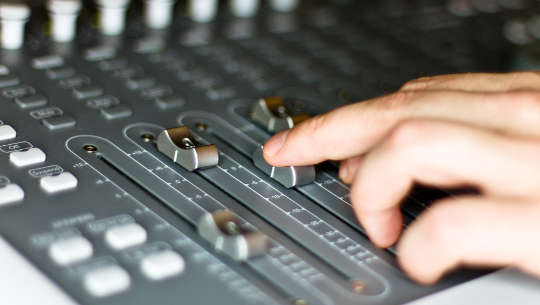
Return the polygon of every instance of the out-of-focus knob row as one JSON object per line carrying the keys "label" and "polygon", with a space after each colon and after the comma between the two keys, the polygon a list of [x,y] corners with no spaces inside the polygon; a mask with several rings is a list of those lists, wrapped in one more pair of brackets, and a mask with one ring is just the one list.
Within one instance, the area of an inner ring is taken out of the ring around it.
{"label": "out-of-focus knob row", "polygon": [[[189,14],[194,21],[201,22],[208,22],[214,19],[216,15],[218,6],[218,0],[189,0]],[[260,0],[229,0],[229,6],[231,11],[234,16],[242,18],[247,18],[255,16],[258,11]],[[269,3],[271,8],[279,12],[289,12],[294,10],[299,4],[299,0],[270,0]]]}
{"label": "out-of-focus knob row", "polygon": [[[23,45],[25,25],[30,17],[31,12],[30,7],[22,2],[0,3],[1,43],[3,49],[18,49]],[[51,31],[52,39],[57,42],[68,42],[74,40],[76,33],[76,22],[82,7],[82,0],[47,0],[46,5],[51,21]],[[126,12],[132,0],[95,0],[99,14],[100,31],[105,35],[118,35],[123,33],[125,26]],[[151,29],[163,29],[168,27],[172,22],[176,0],[144,0],[144,22]],[[188,6],[189,14],[195,22],[208,22],[213,20],[217,14],[219,0],[189,0]],[[235,17],[246,18],[252,17],[257,14],[260,0],[229,0],[229,6],[232,13]],[[298,6],[299,0],[270,0],[270,7],[279,12],[291,12]]]}

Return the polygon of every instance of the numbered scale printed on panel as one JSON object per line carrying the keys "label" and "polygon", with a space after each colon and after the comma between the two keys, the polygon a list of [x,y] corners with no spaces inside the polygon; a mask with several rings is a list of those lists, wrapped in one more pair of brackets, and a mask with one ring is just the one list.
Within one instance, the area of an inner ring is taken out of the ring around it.
{"label": "numbered scale printed on panel", "polygon": [[[273,167],[263,157],[264,144],[272,135],[339,106],[393,91],[406,81],[419,75],[498,70],[503,58],[509,58],[508,45],[520,46],[520,52],[535,42],[516,44],[525,35],[515,18],[537,14],[535,5],[510,6],[494,0],[489,15],[485,7],[457,1],[396,1],[202,0],[50,0],[46,1],[0,1],[0,253],[6,272],[0,276],[0,304],[23,304],[29,295],[32,303],[100,305],[136,304],[271,304],[292,305],[403,304],[477,277],[480,273],[463,270],[444,278],[437,286],[420,286],[407,279],[395,262],[395,248],[381,249],[371,244],[352,210],[349,187],[339,180],[337,163],[329,162],[308,166]],[[417,188],[403,204],[404,228],[433,201],[449,195],[447,191]],[[466,33],[475,32],[486,39],[472,42]]]}

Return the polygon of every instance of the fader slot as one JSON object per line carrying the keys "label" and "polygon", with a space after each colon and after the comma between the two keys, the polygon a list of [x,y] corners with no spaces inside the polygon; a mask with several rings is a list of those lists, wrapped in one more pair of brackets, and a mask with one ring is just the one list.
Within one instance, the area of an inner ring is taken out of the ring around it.
{"label": "fader slot", "polygon": [[[349,189],[325,169],[318,168],[314,183],[296,187],[297,190],[327,209],[346,222],[360,231],[365,232],[363,228],[360,226],[349,201]],[[252,153],[259,148],[262,143],[247,135],[244,130],[250,130],[253,134],[257,131],[252,124],[247,123],[244,128],[235,128],[215,115],[206,113],[198,113],[193,115],[189,114],[184,115],[181,119],[182,123],[193,126],[199,122],[203,121],[207,123],[209,127],[208,131],[240,152],[246,157],[251,158]],[[257,132],[261,139],[263,137],[262,132]]]}
{"label": "fader slot", "polygon": [[[161,164],[161,169],[167,167],[156,159],[151,164],[152,169],[146,167],[136,159],[142,153],[139,149],[128,155],[108,141],[102,138],[86,136],[87,137],[78,137],[70,142],[72,148],[81,150],[82,156],[87,162],[100,163],[110,167],[123,175],[187,220],[194,225],[207,211],[226,208],[220,202],[215,199],[213,204],[208,202],[212,195],[200,190],[202,196],[195,195],[193,199],[178,195],[187,188],[175,189],[161,179],[158,175],[151,174],[153,167],[157,164]],[[246,261],[245,264],[276,290],[287,295],[282,298],[291,300],[299,298],[309,300],[309,304],[334,304],[326,295],[339,293],[343,295],[343,301],[347,304],[354,299],[363,296],[343,290],[343,286],[351,283],[342,283],[341,287],[334,284],[340,281],[335,277],[329,278],[305,263],[303,258],[299,259],[296,255],[288,250],[289,245],[281,246],[276,240],[271,240],[271,245],[268,250],[269,254]],[[99,153],[90,155],[82,150],[89,143],[99,148]],[[291,269],[288,262],[283,261],[282,256],[296,264],[302,263],[302,270],[298,271]],[[183,177],[178,175],[175,180],[181,180],[188,183]],[[163,196],[155,196],[156,189],[160,191]],[[307,273],[304,277],[298,277],[301,272]],[[320,265],[321,262],[310,260],[314,264]],[[164,185],[168,189],[162,189],[157,185]],[[366,290],[363,294],[369,294],[371,290]],[[285,291],[295,291],[294,295]],[[115,165],[121,161],[123,166]],[[276,233],[269,233],[270,238]],[[132,170],[138,166],[139,170]],[[260,222],[256,226],[262,226]]]}
{"label": "fader slot", "polygon": [[[364,233],[366,232],[359,223],[356,216],[351,208],[352,206],[350,199],[350,188],[338,179],[337,169],[330,163],[324,163],[317,166],[316,177],[314,183],[296,187],[296,189],[331,212],[350,225]],[[249,107],[245,103],[253,101],[243,101],[232,105],[229,109],[231,116],[235,118],[240,127],[236,129],[215,116],[204,114],[205,117],[209,116],[210,120],[218,125],[225,125],[211,130],[218,137],[232,145],[242,153],[248,155],[250,151],[254,150],[256,146],[261,145],[270,138],[270,134],[248,119]],[[405,213],[403,215],[404,227],[408,226],[413,220],[424,208],[422,201],[415,198],[416,193],[411,193],[404,204],[402,209]],[[233,129],[236,134],[241,134],[242,136],[233,137],[226,133]],[[226,126],[230,128],[222,128]],[[411,213],[413,210],[415,214]]]}
{"label": "fader slot", "polygon": [[[329,214],[323,212],[312,203],[293,191],[284,191],[273,183],[266,182],[266,178],[247,160],[232,149],[207,133],[204,133],[204,138],[199,139],[207,143],[215,143],[219,147],[221,161],[220,166],[200,171],[200,174],[232,196],[245,203],[247,207],[279,228],[288,228],[284,233],[339,270],[351,278],[362,278],[365,274],[365,267],[373,260],[379,259],[358,242],[362,237],[345,226],[336,228],[325,218],[332,218]],[[317,211],[325,216],[318,216],[312,211]],[[343,235],[337,232],[347,232],[348,236]],[[347,246],[340,249],[342,244]],[[345,250],[345,254],[341,251]]]}
{"label": "fader slot", "polygon": [[[290,255],[278,254],[279,258],[294,255],[300,256],[305,262],[299,261],[292,265],[299,266],[308,264],[313,266],[317,265],[319,270],[327,279],[324,284],[318,286],[321,291],[326,291],[331,287],[324,287],[327,285],[338,284],[333,289],[340,290],[344,299],[355,300],[367,296],[380,294],[385,288],[375,275],[371,272],[360,267],[357,271],[354,276],[347,275],[323,258],[317,252],[313,252],[312,249],[297,245],[298,240],[293,241],[283,235],[281,231],[265,223],[257,223],[257,227],[261,229],[273,239],[283,244],[279,249],[269,250],[270,254],[273,252],[282,252],[287,249],[295,254],[288,254]],[[181,172],[183,176],[196,181],[192,175],[179,167],[175,167],[169,159],[158,151],[155,144],[147,141],[141,140],[141,133],[159,134],[163,129],[154,125],[142,124],[126,129],[125,133],[127,137],[157,159],[162,160],[166,164],[170,164],[174,167],[176,171]],[[367,253],[362,251],[363,248],[355,246],[351,247],[348,239],[343,237],[336,231],[324,232],[330,234],[329,239],[334,241],[342,242],[343,249],[347,254],[356,255],[363,260],[376,259]],[[361,285],[361,289],[356,286],[360,283],[367,283],[365,287]],[[231,202],[225,204],[230,208],[232,208]],[[255,197],[254,202],[261,199],[259,197]],[[221,203],[226,203],[222,198]],[[290,223],[286,219],[284,223]],[[365,263],[359,261],[359,265]],[[202,169],[199,173],[206,171]],[[323,226],[320,229],[328,228]],[[351,294],[351,291],[357,292]],[[234,210],[238,210],[235,206]]]}
{"label": "fader slot", "polygon": [[[312,253],[352,279],[372,278],[378,281],[388,274],[401,272],[393,266],[393,260],[383,251],[370,244],[366,238],[350,227],[344,224],[316,204],[294,190],[287,189],[269,180],[267,176],[253,166],[252,162],[234,149],[204,130],[192,132],[199,142],[215,144],[219,148],[221,160],[219,166],[199,171],[198,173],[230,195],[238,200],[255,213],[280,229],[282,233],[303,246]],[[401,284],[409,287],[400,293],[408,294],[419,292],[409,281],[404,278]],[[388,286],[382,281],[378,283],[383,290],[396,288]]]}

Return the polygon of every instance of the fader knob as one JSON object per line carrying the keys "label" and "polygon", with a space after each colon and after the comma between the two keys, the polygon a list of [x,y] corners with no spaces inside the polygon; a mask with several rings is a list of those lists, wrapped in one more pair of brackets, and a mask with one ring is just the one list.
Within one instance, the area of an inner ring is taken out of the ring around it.
{"label": "fader knob", "polygon": [[290,12],[294,10],[298,5],[299,4],[299,0],[271,0],[270,3],[271,7],[275,10],[281,12]]}
{"label": "fader knob", "polygon": [[118,35],[124,32],[125,26],[126,12],[128,8],[131,1],[129,0],[96,0],[99,12],[99,19],[101,31],[104,35]]}
{"label": "fader knob", "polygon": [[48,9],[52,25],[52,37],[54,41],[61,42],[67,42],[71,41],[75,38],[76,30],[76,21],[82,6],[81,0],[49,0],[47,3],[47,9]]}
{"label": "fader knob", "polygon": [[194,21],[199,22],[208,22],[212,21],[215,17],[217,13],[218,5],[218,0],[189,0],[189,14]]}
{"label": "fader knob", "polygon": [[31,13],[29,6],[22,3],[2,3],[0,6],[1,34],[1,40],[2,48],[7,49],[19,49],[23,45],[24,39],[25,25]]}
{"label": "fader knob", "polygon": [[144,13],[145,23],[149,28],[156,29],[162,29],[166,28],[171,24],[173,16],[173,11],[176,0],[145,0],[145,6]]}
{"label": "fader knob", "polygon": [[259,0],[230,0],[230,3],[229,1],[231,11],[234,16],[242,18],[247,18],[252,17],[257,13],[259,6]]}

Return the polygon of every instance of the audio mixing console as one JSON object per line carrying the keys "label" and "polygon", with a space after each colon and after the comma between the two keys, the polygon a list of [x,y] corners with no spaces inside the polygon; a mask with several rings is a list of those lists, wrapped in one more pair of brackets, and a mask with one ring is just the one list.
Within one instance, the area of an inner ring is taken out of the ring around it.
{"label": "audio mixing console", "polygon": [[[504,71],[515,65],[517,51],[534,44],[534,17],[540,10],[536,1],[422,1],[364,1],[226,0],[150,0],[140,1],[118,0],[54,0],[46,1],[0,1],[1,42],[0,69],[0,246],[14,251],[65,293],[66,304],[228,304],[292,304],[296,305],[401,304],[477,277],[476,272],[459,271],[431,288],[414,284],[397,267],[393,249],[379,249],[369,243],[351,208],[348,186],[339,180],[335,163],[314,166],[273,168],[262,159],[261,147],[271,134],[341,105],[393,91],[407,80],[424,75],[470,71]],[[443,190],[418,190],[402,205],[406,224],[410,222]]]}

